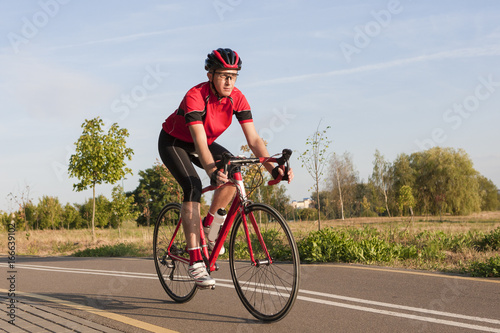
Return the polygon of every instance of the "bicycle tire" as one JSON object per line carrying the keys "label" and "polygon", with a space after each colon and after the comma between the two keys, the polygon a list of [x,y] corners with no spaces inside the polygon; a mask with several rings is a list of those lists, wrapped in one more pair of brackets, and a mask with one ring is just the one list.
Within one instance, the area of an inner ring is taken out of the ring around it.
{"label": "bicycle tire", "polygon": [[[257,319],[267,322],[278,321],[285,317],[292,308],[298,294],[300,275],[300,260],[297,247],[290,229],[281,215],[273,208],[265,204],[254,203],[246,207],[245,211],[254,257],[260,264],[253,264],[250,258],[248,245],[242,215],[237,216],[231,234],[229,248],[229,257],[231,274],[235,288],[240,299],[248,311]],[[260,243],[250,221],[254,217],[273,263],[266,261],[267,256]]]}
{"label": "bicycle tire", "polygon": [[[172,259],[166,252],[180,219],[181,204],[175,203],[170,203],[165,206],[160,213],[155,224],[153,238],[153,247],[154,261],[157,274],[161,284],[165,291],[175,302],[184,303],[192,299],[195,295],[197,290],[195,282],[188,276],[188,264],[181,261]],[[180,226],[171,249],[177,255],[189,259],[189,254],[187,253],[186,240],[183,228]]]}

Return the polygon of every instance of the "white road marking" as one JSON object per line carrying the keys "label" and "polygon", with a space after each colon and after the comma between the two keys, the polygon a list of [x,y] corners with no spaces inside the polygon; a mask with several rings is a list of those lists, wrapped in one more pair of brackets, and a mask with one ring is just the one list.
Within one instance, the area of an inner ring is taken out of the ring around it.
{"label": "white road marking", "polygon": [[328,301],[320,300],[308,297],[298,296],[297,298],[302,300],[341,307],[346,308],[368,312],[387,315],[409,319],[411,319],[429,322],[470,329],[488,332],[500,332],[500,329],[489,327],[476,325],[453,321],[415,315],[391,311],[377,309],[373,308],[365,307],[343,303]]}
{"label": "white road marking", "polygon": [[[331,301],[323,299],[304,296],[302,294],[317,296],[325,298],[329,298],[375,306],[422,313],[465,320],[476,322],[482,322],[496,325],[500,325],[500,320],[479,317],[426,309],[368,300],[301,289],[297,298],[298,300],[320,304],[341,307],[361,311],[429,322],[487,332],[495,332],[500,333],[500,329],[496,328],[465,323],[461,322],[411,314],[400,312],[384,310],[370,307],[356,305]],[[102,270],[60,267],[39,265],[17,264],[15,268],[80,274],[112,276],[129,278],[152,279],[157,279],[157,275],[153,273],[144,273]],[[231,280],[216,278],[218,287],[234,288]],[[7,264],[0,263],[0,267],[8,267]],[[220,283],[226,282],[230,284]]]}
{"label": "white road marking", "polygon": [[500,325],[500,320],[470,316],[439,311],[422,308],[418,308],[394,304],[367,300],[356,298],[349,297],[318,292],[313,291],[301,290],[301,292],[308,294],[325,297],[339,299],[352,302],[357,302],[366,304],[398,309],[424,313],[450,317],[474,321],[480,321]]}

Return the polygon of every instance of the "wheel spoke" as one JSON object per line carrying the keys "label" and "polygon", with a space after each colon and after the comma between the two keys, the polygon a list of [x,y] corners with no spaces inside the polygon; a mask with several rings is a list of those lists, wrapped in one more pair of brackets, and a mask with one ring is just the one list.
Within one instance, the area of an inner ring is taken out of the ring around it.
{"label": "wheel spoke", "polygon": [[188,275],[188,266],[187,261],[189,257],[185,250],[186,242],[182,227],[178,228],[174,241],[170,249],[170,254],[177,257],[184,258],[185,261],[174,259],[169,256],[168,248],[173,237],[180,219],[180,204],[170,204],[164,207],[157,220],[155,226],[153,238],[153,247],[156,271],[162,285],[167,294],[176,302],[187,302],[196,294],[196,287],[194,282]]}
{"label": "wheel spoke", "polygon": [[[247,309],[257,318],[266,321],[275,321],[283,318],[290,310],[297,296],[299,280],[299,260],[297,248],[290,230],[281,216],[271,207],[261,204],[253,204],[247,208],[247,220],[254,216],[260,232],[261,238],[249,222],[248,225],[252,251],[257,263],[263,263],[255,265],[252,263],[241,215],[235,222],[230,241],[230,263],[232,276],[238,295]],[[262,239],[273,262],[269,264],[266,251],[261,244]]]}

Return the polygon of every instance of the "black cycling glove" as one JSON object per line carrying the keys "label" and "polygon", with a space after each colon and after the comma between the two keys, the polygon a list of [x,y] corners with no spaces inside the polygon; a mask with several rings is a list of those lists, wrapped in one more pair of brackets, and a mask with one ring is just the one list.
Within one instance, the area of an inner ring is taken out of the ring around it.
{"label": "black cycling glove", "polygon": [[216,170],[211,174],[210,179],[210,185],[215,187],[219,185],[216,183],[218,183],[217,178],[219,172],[220,172],[218,169]]}
{"label": "black cycling glove", "polygon": [[[275,179],[280,175],[278,169],[281,167],[277,166],[274,168],[273,169],[271,173],[273,178],[274,179]],[[288,176],[288,171],[289,171],[288,167],[285,167],[284,174],[281,180],[284,181],[289,179]]]}

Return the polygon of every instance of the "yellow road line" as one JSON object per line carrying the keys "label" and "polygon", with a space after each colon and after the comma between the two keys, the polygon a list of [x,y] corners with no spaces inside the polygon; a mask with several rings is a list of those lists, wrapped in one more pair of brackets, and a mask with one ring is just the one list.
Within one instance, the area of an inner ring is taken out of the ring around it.
{"label": "yellow road line", "polygon": [[[80,304],[65,300],[43,295],[26,292],[22,292],[16,291],[16,295],[23,295],[27,297],[31,297],[63,305],[97,315],[110,319],[132,326],[146,330],[151,332],[168,333],[178,333],[175,331],[171,330],[151,324],[131,318],[103,310]],[[0,292],[4,293],[8,293],[8,290],[0,289]]]}
{"label": "yellow road line", "polygon": [[468,280],[477,282],[496,283],[500,284],[500,279],[492,278],[485,278],[471,277],[459,276],[443,274],[434,273],[430,273],[415,271],[401,270],[390,268],[382,268],[374,267],[360,266],[340,264],[303,264],[302,267],[313,266],[325,266],[340,267],[354,269],[367,270],[387,272],[391,272],[405,274],[426,276],[442,278]]}

